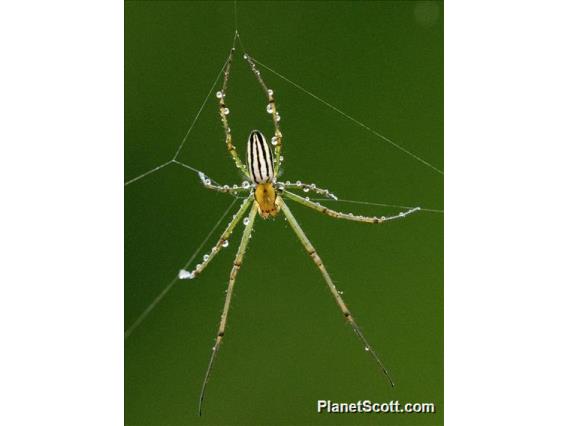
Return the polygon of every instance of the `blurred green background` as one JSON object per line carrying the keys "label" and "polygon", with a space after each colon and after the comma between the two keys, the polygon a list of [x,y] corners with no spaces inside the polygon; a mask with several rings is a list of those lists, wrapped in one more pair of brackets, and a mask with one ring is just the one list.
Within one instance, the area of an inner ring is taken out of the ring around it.
{"label": "blurred green background", "polygon": [[[230,270],[243,225],[239,225],[229,244],[197,280],[178,282],[125,342],[125,423],[135,425],[241,424],[350,425],[361,424],[418,425],[443,424],[443,213],[424,212],[381,226],[337,221],[289,201],[289,205],[316,248],[366,336],[381,355],[398,386],[392,390],[344,320],[320,274],[281,215],[273,221],[259,219],[237,281],[226,334],[209,386],[203,417],[197,417],[199,391],[215,337]],[[443,5],[435,2],[283,2],[238,2],[238,27],[246,48],[254,57],[443,170]],[[125,2],[125,182],[172,158],[227,56],[233,38],[233,2],[144,2]],[[284,168],[282,179],[312,181],[346,199],[443,209],[443,176],[383,141],[261,67],[265,81],[274,90],[282,117]],[[194,172],[173,164],[125,187],[125,330],[129,327],[184,266],[233,200],[231,196],[204,190]],[[226,150],[213,92],[177,158],[223,183],[241,183]],[[272,129],[262,92],[239,54],[233,68],[227,99],[234,141],[243,155],[247,133],[256,128],[271,136]],[[368,399],[377,402],[435,402],[436,414],[317,414],[317,399],[351,402]],[[328,201],[328,207],[369,215],[397,214],[399,209]],[[228,216],[197,256],[191,267],[211,248],[227,222]]]}

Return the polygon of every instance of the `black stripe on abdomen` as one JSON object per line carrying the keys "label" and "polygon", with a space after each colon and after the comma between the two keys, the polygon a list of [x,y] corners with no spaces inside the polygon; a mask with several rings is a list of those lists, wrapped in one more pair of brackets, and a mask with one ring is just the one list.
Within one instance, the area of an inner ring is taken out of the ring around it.
{"label": "black stripe on abdomen", "polygon": [[272,160],[272,153],[263,135],[258,131],[252,131],[249,137],[247,148],[249,173],[252,181],[256,183],[265,183],[273,180],[274,174]]}

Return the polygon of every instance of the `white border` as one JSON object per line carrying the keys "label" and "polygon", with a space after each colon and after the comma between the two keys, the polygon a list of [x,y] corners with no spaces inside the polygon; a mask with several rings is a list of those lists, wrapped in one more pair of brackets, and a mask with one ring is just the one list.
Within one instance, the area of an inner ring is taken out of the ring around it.
{"label": "white border", "polygon": [[568,355],[566,350],[567,320],[566,234],[568,137],[566,132],[568,91],[567,44],[567,6],[562,2],[494,1],[452,2],[445,6],[445,376],[445,404],[447,424],[472,425],[488,424],[533,425],[568,424],[565,407]]}
{"label": "white border", "polygon": [[114,425],[123,423],[123,164],[123,3],[114,1],[81,2],[73,1],[3,2],[0,12],[0,109],[1,254],[0,297],[0,425]]}
{"label": "white border", "polygon": [[[123,423],[122,225],[123,153],[123,6],[121,2],[32,2],[3,4],[0,19],[2,62],[0,69],[1,230],[0,319],[2,342],[0,369],[0,424],[114,425]],[[445,96],[446,148],[445,164],[446,188],[445,408],[447,424],[567,424],[564,406],[567,378],[566,324],[567,284],[566,270],[567,152],[567,9],[564,2],[451,2],[445,2],[446,75]]]}

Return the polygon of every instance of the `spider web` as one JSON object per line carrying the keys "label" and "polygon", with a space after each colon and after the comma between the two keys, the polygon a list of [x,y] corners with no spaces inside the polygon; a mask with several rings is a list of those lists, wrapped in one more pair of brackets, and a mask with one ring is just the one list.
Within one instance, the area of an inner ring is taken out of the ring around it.
{"label": "spider web", "polygon": [[[255,63],[296,89],[315,100],[349,121],[354,125],[363,129],[373,136],[376,141],[389,144],[403,154],[411,158],[433,172],[442,176],[444,175],[443,171],[420,156],[394,141],[377,130],[369,126],[342,109],[334,105],[275,69],[253,56]],[[218,87],[224,69],[229,59],[227,56],[190,124],[184,136],[171,159],[150,169],[143,173],[126,181],[124,187],[134,184],[155,173],[172,165],[179,166],[197,174],[202,173],[199,169],[179,160],[179,156],[187,142],[207,103],[213,96],[214,89]],[[123,338],[127,339],[142,323],[152,311],[168,293],[179,279],[177,275],[173,278],[125,331]],[[215,233],[236,203],[241,197],[234,196],[233,201],[222,214],[203,240],[181,269],[187,268],[201,251],[207,242]],[[411,206],[342,198],[332,199],[315,198],[314,200],[339,203],[345,203],[383,207],[397,209],[409,209],[416,206]],[[234,7],[234,23],[233,48],[237,40],[243,54],[246,50],[238,33],[236,1]],[[439,209],[421,207],[421,211],[436,214],[443,214],[443,210]],[[214,184],[218,184],[214,179],[209,177]]]}

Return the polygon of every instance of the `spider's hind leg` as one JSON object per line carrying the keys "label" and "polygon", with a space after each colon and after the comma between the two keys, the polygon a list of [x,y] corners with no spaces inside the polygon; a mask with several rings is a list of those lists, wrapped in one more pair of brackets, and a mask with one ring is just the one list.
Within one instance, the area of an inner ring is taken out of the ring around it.
{"label": "spider's hind leg", "polygon": [[356,335],[362,343],[365,349],[371,356],[377,364],[391,386],[394,387],[394,383],[384,365],[378,355],[369,343],[358,325],[355,321],[352,315],[335,286],[321,259],[286,204],[280,198],[280,206],[294,232],[295,232],[306,250],[322,274],[337,304],[341,310],[344,317],[348,321]]}
{"label": "spider's hind leg", "polygon": [[243,261],[245,252],[249,242],[255,218],[258,210],[253,206],[250,211],[245,229],[243,233],[238,251],[231,272],[220,322],[212,352],[206,372],[200,395],[199,404],[199,415],[201,415],[207,386],[213,367],[215,360],[225,334],[225,330],[236,278]]}

